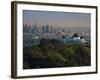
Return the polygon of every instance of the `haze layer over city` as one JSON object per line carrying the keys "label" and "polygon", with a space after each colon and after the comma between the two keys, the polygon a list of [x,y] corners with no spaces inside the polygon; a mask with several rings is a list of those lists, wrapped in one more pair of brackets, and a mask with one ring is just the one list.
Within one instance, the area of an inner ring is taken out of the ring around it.
{"label": "haze layer over city", "polygon": [[86,38],[84,39],[90,40],[90,28],[91,24],[90,17],[91,17],[90,13],[82,13],[68,12],[64,12],[48,11],[36,11],[28,10],[24,10],[23,13],[23,28],[24,26],[23,31],[25,33],[29,33],[32,35],[27,35],[32,37],[47,38],[57,38],[55,39],[59,38],[59,39],[64,36],[74,35],[72,34],[77,33],[81,36],[83,36]]}

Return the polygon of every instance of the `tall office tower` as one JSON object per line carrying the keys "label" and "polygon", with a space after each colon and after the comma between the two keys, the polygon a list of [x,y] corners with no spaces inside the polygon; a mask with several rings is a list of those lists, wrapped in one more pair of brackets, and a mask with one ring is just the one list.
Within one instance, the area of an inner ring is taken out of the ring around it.
{"label": "tall office tower", "polygon": [[35,22],[35,26],[36,30],[35,28],[35,33],[38,33],[39,32],[37,22]]}
{"label": "tall office tower", "polygon": [[47,25],[45,26],[46,32],[47,33],[49,33],[49,25]]}
{"label": "tall office tower", "polygon": [[50,27],[49,32],[52,33],[54,31],[52,30],[53,28],[51,25]]}
{"label": "tall office tower", "polygon": [[34,24],[31,29],[31,32],[34,33],[35,32],[34,28]]}
{"label": "tall office tower", "polygon": [[51,26],[51,33],[54,33],[54,26]]}
{"label": "tall office tower", "polygon": [[37,22],[35,22],[32,28],[32,33],[37,33],[38,31],[37,26]]}
{"label": "tall office tower", "polygon": [[34,24],[31,30],[32,33],[36,33],[36,26]]}
{"label": "tall office tower", "polygon": [[23,24],[23,32],[26,33],[27,31],[27,24]]}
{"label": "tall office tower", "polygon": [[38,30],[39,28],[39,33],[42,33],[42,26],[39,26]]}
{"label": "tall office tower", "polygon": [[45,28],[46,27],[42,26],[42,31],[43,35],[45,32]]}
{"label": "tall office tower", "polygon": [[31,25],[29,25],[28,28],[28,32],[31,33]]}
{"label": "tall office tower", "polygon": [[24,26],[23,24],[23,32],[28,33],[29,33],[29,27],[26,23]]}

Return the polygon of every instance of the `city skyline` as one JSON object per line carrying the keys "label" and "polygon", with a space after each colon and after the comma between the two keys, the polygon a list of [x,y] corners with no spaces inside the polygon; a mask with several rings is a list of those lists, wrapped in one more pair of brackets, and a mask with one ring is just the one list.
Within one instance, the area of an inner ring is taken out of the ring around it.
{"label": "city skyline", "polygon": [[39,11],[27,10],[23,10],[23,24],[27,24],[31,26],[32,26],[36,23],[39,25],[37,26],[41,26],[48,25],[58,27],[62,26],[65,27],[73,27],[76,28],[74,27],[84,28],[88,28],[86,27],[90,28],[90,14],[88,13],[79,13],[65,12],[61,12],[47,11]]}

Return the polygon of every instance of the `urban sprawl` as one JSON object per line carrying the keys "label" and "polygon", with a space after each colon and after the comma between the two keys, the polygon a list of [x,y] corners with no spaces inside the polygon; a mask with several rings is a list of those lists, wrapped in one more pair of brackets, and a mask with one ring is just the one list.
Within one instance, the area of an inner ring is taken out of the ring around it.
{"label": "urban sprawl", "polygon": [[78,28],[75,29],[78,31],[76,31],[72,28],[68,27],[70,28],[66,27],[59,26],[61,27],[59,27],[47,25],[42,26],[38,26],[38,24],[36,23],[32,26],[31,26],[27,24],[23,24],[23,45],[24,47],[28,47],[33,45],[37,45],[41,43],[39,42],[43,39],[53,39],[58,40],[66,44],[66,43],[68,44],[72,44],[70,45],[75,44],[86,44],[87,42],[90,43],[90,32],[89,30],[85,31],[87,30],[84,30],[84,28],[79,28],[81,29],[77,30]]}

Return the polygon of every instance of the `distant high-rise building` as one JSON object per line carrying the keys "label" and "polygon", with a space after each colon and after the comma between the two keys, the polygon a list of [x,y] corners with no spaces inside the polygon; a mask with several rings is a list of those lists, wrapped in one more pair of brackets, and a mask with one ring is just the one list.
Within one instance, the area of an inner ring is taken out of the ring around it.
{"label": "distant high-rise building", "polygon": [[53,26],[51,26],[49,30],[50,33],[53,33]]}
{"label": "distant high-rise building", "polygon": [[23,24],[23,32],[28,33],[30,33],[30,24],[29,27],[26,23],[24,26]]}
{"label": "distant high-rise building", "polygon": [[28,32],[31,33],[31,26],[29,24],[28,28]]}
{"label": "distant high-rise building", "polygon": [[34,24],[31,30],[33,32],[31,33],[36,33],[36,26]]}
{"label": "distant high-rise building", "polygon": [[38,32],[37,23],[38,22],[35,22],[32,28],[32,33],[37,33]]}
{"label": "distant high-rise building", "polygon": [[27,30],[27,24],[23,24],[23,32],[25,32],[26,34]]}
{"label": "distant high-rise building", "polygon": [[43,35],[45,32],[45,28],[46,27],[42,26],[42,31]]}
{"label": "distant high-rise building", "polygon": [[49,33],[49,25],[47,25],[45,26],[46,32],[47,33]]}

